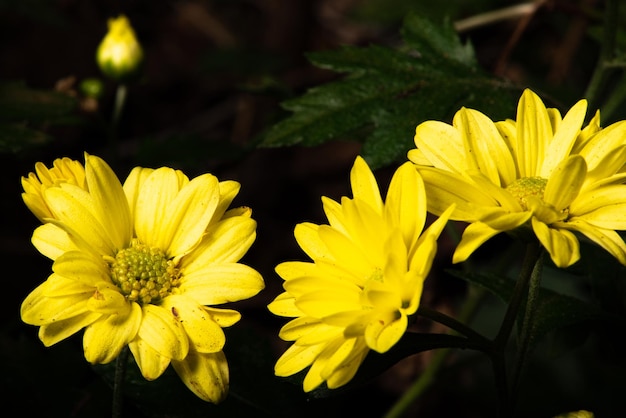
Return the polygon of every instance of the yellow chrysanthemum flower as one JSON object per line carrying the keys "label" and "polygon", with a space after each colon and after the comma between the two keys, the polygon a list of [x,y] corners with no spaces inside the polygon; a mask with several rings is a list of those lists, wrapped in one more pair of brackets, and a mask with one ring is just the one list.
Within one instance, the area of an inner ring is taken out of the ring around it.
{"label": "yellow chrysanthemum flower", "polygon": [[229,381],[228,366],[222,350],[226,340],[222,328],[232,325],[241,318],[236,310],[208,307],[251,297],[265,287],[258,271],[238,262],[256,238],[256,225],[248,208],[227,209],[239,190],[239,183],[232,181],[219,182],[214,175],[205,174],[190,180],[181,172],[165,167],[157,169],[134,168],[122,186],[110,167],[100,158],[86,154],[85,170],[86,188],[67,182],[42,190],[42,196],[51,214],[33,235],[32,241],[43,254],[54,260],[51,276],[25,299],[21,307],[22,321],[39,327],[39,338],[48,347],[84,329],[83,343],[85,357],[89,362],[103,364],[112,361],[128,345],[144,377],[149,380],[158,378],[170,363],[190,390],[202,399],[216,403],[226,396]]}
{"label": "yellow chrysanthemum flower", "polygon": [[112,18],[108,20],[108,31],[98,47],[96,54],[96,60],[102,72],[107,76],[114,80],[123,81],[135,76],[143,61],[143,50],[127,17],[122,14],[116,18]]}
{"label": "yellow chrysanthemum flower", "polygon": [[508,120],[494,123],[485,115],[475,110],[463,108],[455,114],[452,125],[436,121],[427,121],[416,127],[415,142],[417,149],[409,151],[408,158],[414,163],[425,181],[429,212],[440,214],[453,202],[457,206],[450,219],[469,223],[453,256],[453,262],[463,262],[482,244],[498,233],[528,226],[549,253],[554,263],[560,267],[570,266],[580,259],[578,232],[602,247],[622,263],[626,265],[626,245],[616,231],[626,229],[626,173],[622,172],[626,157],[626,122],[617,122],[603,129],[599,125],[599,111],[582,130],[587,107],[585,99],[576,103],[563,118],[556,109],[547,109],[539,97],[530,90],[525,90],[519,102],[516,121]]}
{"label": "yellow chrysanthemum flower", "polygon": [[386,352],[399,340],[406,330],[409,316],[415,313],[419,305],[423,283],[430,270],[436,251],[436,242],[449,216],[449,210],[423,232],[426,219],[426,202],[423,182],[410,163],[406,163],[397,170],[391,181],[385,203],[382,199],[376,180],[365,161],[358,156],[351,171],[352,198],[342,197],[341,204],[323,196],[323,207],[330,225],[298,224],[295,229],[296,241],[313,262],[285,262],[278,265],[275,270],[285,281],[283,285],[285,290],[267,308],[276,315],[294,318],[281,329],[279,337],[295,343],[277,361],[274,372],[279,376],[289,376],[311,366],[303,382],[304,391],[311,391],[324,382],[331,388],[336,388],[350,381],[369,351]]}
{"label": "yellow chrysanthemum flower", "polygon": [[36,163],[34,172],[29,173],[28,177],[22,177],[21,181],[24,192],[22,198],[27,206],[39,220],[43,222],[44,218],[52,218],[53,216],[44,199],[43,194],[46,189],[52,187],[57,187],[62,183],[70,183],[86,190],[85,171],[83,166],[80,162],[66,158],[55,159],[52,167],[49,169],[41,162]]}

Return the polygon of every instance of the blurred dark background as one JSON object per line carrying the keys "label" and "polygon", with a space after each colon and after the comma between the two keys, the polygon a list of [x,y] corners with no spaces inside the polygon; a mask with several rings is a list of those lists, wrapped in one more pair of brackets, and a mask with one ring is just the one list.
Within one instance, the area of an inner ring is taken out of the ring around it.
{"label": "blurred dark background", "polygon": [[[242,183],[242,190],[233,205],[249,205],[258,224],[258,239],[243,261],[263,273],[267,288],[255,298],[234,305],[245,317],[227,334],[226,354],[231,362],[232,393],[223,409],[209,407],[190,397],[169,374],[148,385],[137,384],[145,391],[152,387],[175,407],[152,408],[129,401],[127,416],[245,416],[276,416],[272,400],[264,399],[266,410],[249,409],[244,395],[256,384],[261,396],[270,397],[279,393],[289,400],[279,416],[317,416],[338,417],[359,411],[367,416],[380,416],[423,368],[430,354],[412,357],[361,388],[324,399],[307,399],[289,379],[273,378],[271,367],[286,345],[276,335],[284,320],[270,315],[265,306],[281,291],[281,280],[273,271],[274,266],[284,260],[305,259],[293,240],[293,226],[302,221],[324,222],[320,199],[322,195],[336,199],[349,194],[349,170],[360,148],[358,136],[312,148],[255,149],[256,136],[286,115],[278,104],[339,75],[313,67],[304,53],[350,45],[397,45],[402,17],[412,10],[436,19],[459,19],[515,3],[510,1],[330,0],[203,0],[172,1],[0,0],[0,82],[18,82],[30,89],[60,92],[76,100],[76,107],[57,123],[36,126],[44,136],[36,146],[17,146],[14,152],[2,152],[2,232],[0,240],[7,300],[1,304],[0,343],[0,397],[4,416],[46,416],[109,417],[111,391],[106,381],[108,370],[90,367],[83,358],[80,334],[47,349],[37,338],[37,329],[20,322],[19,305],[26,295],[49,275],[51,263],[31,246],[30,235],[38,222],[21,201],[20,177],[28,174],[39,160],[49,166],[55,158],[66,156],[83,161],[84,151],[107,158],[122,180],[134,165],[156,167],[165,165],[181,169],[191,177],[206,172]],[[598,47],[585,33],[588,26],[599,22],[581,18],[580,7],[592,8],[603,2],[548,2],[527,25],[513,19],[462,33],[462,37],[471,40],[485,69],[516,83],[538,86],[564,100],[581,96],[595,63]],[[94,103],[82,95],[78,86],[85,78],[102,77],[95,63],[95,49],[107,31],[106,20],[121,13],[128,16],[143,47],[146,59],[141,78],[130,86],[114,149],[107,140],[116,84],[104,78],[104,96]],[[421,416],[485,416],[494,412],[490,408],[491,378],[452,371],[414,411]],[[444,275],[428,282],[424,300],[438,308],[453,312],[456,300],[466,292],[463,283]],[[266,353],[257,366],[269,376],[257,377],[251,363],[229,353],[239,344],[249,347],[250,353]],[[376,170],[384,190],[394,166]],[[439,257],[448,261],[451,249],[444,244]],[[264,395],[264,384],[274,387]]]}

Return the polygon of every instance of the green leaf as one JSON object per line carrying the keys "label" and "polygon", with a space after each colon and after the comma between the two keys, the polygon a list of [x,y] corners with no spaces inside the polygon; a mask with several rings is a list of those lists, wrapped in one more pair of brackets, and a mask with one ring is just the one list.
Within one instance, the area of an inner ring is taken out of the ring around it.
{"label": "green leaf", "polygon": [[72,115],[77,103],[74,98],[58,92],[32,89],[19,82],[0,83],[0,152],[17,152],[35,146],[44,144],[52,139],[46,130],[49,126],[64,124],[75,121]]}
{"label": "green leaf", "polygon": [[350,139],[363,141],[362,154],[374,169],[405,159],[407,151],[414,147],[413,139],[415,127],[421,122],[431,119],[449,121],[461,106],[477,108],[496,120],[514,116],[515,104],[511,87],[496,79],[488,76],[479,68],[471,45],[460,41],[451,24],[437,25],[416,14],[410,14],[405,20],[402,32],[405,43],[397,48],[375,45],[364,47],[344,47],[334,50],[309,53],[308,57],[315,66],[346,74],[343,78],[312,88],[299,97],[285,101],[281,106],[292,113],[261,134],[258,141],[260,147],[274,147],[299,145],[316,146],[332,140]]}

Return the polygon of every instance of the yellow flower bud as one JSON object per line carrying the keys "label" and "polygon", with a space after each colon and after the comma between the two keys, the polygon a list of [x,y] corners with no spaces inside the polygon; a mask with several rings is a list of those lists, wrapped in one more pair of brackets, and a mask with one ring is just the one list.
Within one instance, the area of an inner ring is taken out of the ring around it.
{"label": "yellow flower bud", "polygon": [[136,76],[143,59],[143,51],[138,41],[127,17],[122,14],[116,18],[112,18],[108,20],[108,32],[98,47],[96,57],[97,62],[102,72],[107,76],[117,81],[126,81]]}

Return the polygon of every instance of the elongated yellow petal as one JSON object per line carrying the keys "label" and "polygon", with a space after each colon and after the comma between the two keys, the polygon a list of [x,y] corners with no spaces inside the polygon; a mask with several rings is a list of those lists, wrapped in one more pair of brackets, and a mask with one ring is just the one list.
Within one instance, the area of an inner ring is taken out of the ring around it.
{"label": "elongated yellow petal", "polygon": [[213,305],[236,301],[249,298],[255,295],[264,288],[264,283],[260,274],[255,270],[245,265],[236,263],[225,263],[223,264],[216,264],[205,270],[199,270],[189,274],[183,271],[183,275],[179,289],[180,292],[194,299],[201,305]]}
{"label": "elongated yellow petal", "polygon": [[489,239],[501,232],[488,226],[488,225],[480,222],[476,222],[467,226],[462,235],[462,238],[453,255],[452,263],[459,263],[467,260],[474,251]]}
{"label": "elongated yellow petal", "polygon": [[213,321],[223,328],[232,326],[236,323],[241,319],[241,315],[238,311],[230,309],[216,308],[209,307],[203,306],[204,311],[210,316]]}
{"label": "elongated yellow petal", "polygon": [[95,202],[92,196],[86,191],[77,186],[65,183],[58,187],[50,188],[45,191],[45,198],[55,217],[59,221],[59,225],[63,227],[68,232],[73,233],[81,238],[83,242],[87,244],[99,254],[106,254],[111,255],[115,253],[116,247],[109,236],[107,231],[100,221]]}
{"label": "elongated yellow petal", "polygon": [[564,223],[557,225],[580,232],[588,238],[603,248],[624,265],[626,265],[626,245],[620,235],[613,230],[600,228],[592,225],[581,219],[576,218]]}
{"label": "elongated yellow petal", "polygon": [[154,380],[161,376],[168,366],[169,366],[171,359],[162,355],[143,340],[141,338],[137,338],[129,343],[129,347],[144,378],[148,380]]}
{"label": "elongated yellow petal", "polygon": [[188,356],[182,361],[172,361],[172,366],[183,382],[193,393],[201,399],[216,404],[220,403],[226,398],[229,387],[229,373],[227,361],[224,352],[220,351],[215,353],[200,353],[190,352]]}
{"label": "elongated yellow petal", "polygon": [[182,325],[189,340],[191,350],[200,353],[215,353],[223,349],[226,339],[223,330],[204,309],[203,305],[200,305],[194,300],[184,295],[170,295],[161,302],[162,307],[172,312]]}
{"label": "elongated yellow petal", "polygon": [[401,226],[402,236],[408,248],[412,248],[422,231],[426,220],[427,207],[426,194],[424,183],[421,177],[415,168],[411,163],[405,163],[395,172],[390,183],[385,202],[385,217],[389,223]]}
{"label": "elongated yellow petal", "polygon": [[142,307],[143,313],[142,321],[138,333],[138,337],[163,357],[170,359],[183,360],[186,356],[189,349],[189,340],[182,326],[179,321],[172,312],[158,306],[147,304]]}
{"label": "elongated yellow petal", "polygon": [[142,186],[146,179],[155,170],[150,168],[134,167],[123,184],[123,189],[126,196],[129,208],[131,220],[136,220],[136,208]]}
{"label": "elongated yellow petal", "polygon": [[133,230],[133,226],[128,202],[120,181],[110,167],[100,158],[94,156],[85,154],[85,167],[86,179],[89,189],[89,193],[94,197],[94,213],[97,217],[99,222],[107,232],[111,240],[115,250],[125,248],[130,242]]}
{"label": "elongated yellow petal", "polygon": [[518,105],[517,116],[517,146],[516,144],[519,173],[521,177],[529,177],[538,176],[543,163],[546,148],[548,147],[548,142],[553,136],[552,128],[549,116],[544,104],[538,96],[527,88],[523,93]]}
{"label": "elongated yellow petal", "polygon": [[580,132],[586,114],[587,104],[587,100],[580,100],[571,108],[559,124],[552,140],[547,146],[546,151],[546,156],[539,171],[540,176],[546,178],[550,178],[554,169],[568,156]]}
{"label": "elongated yellow petal", "polygon": [[563,229],[556,229],[550,228],[545,224],[539,221],[535,218],[532,218],[532,227],[537,237],[545,249],[547,250],[556,266],[562,268],[568,267],[578,261],[580,257],[579,244],[577,239],[574,234],[567,230]]}
{"label": "elongated yellow petal", "polygon": [[570,205],[578,195],[584,183],[587,170],[586,162],[580,155],[573,155],[559,163],[554,168],[545,188],[543,200],[548,204],[552,205],[558,211],[562,211]]}
{"label": "elongated yellow petal", "polygon": [[181,261],[181,268],[185,270],[186,274],[192,274],[200,270],[208,269],[212,264],[216,264],[236,262],[240,260],[250,247],[256,238],[256,221],[250,218],[242,217],[232,217],[219,222],[209,227],[199,246],[190,254]]}
{"label": "elongated yellow petal", "polygon": [[53,271],[58,274],[86,285],[96,286],[100,282],[110,282],[110,272],[108,267],[102,259],[98,259],[87,253],[79,251],[72,251],[65,253],[58,258],[53,265]]}
{"label": "elongated yellow petal", "polygon": [[37,335],[47,348],[73,335],[84,328],[95,322],[102,317],[102,314],[91,312],[84,312],[69,318],[56,321],[41,326]]}
{"label": "elongated yellow petal", "polygon": [[302,249],[311,259],[316,260],[328,258],[326,246],[320,238],[318,232],[319,226],[308,222],[304,222],[296,225],[294,229],[294,235],[299,245]]}
{"label": "elongated yellow petal", "polygon": [[626,121],[619,121],[597,132],[585,145],[580,151],[580,155],[584,157],[587,163],[588,171],[592,172],[604,161],[607,155],[613,152],[618,148],[626,144]]}
{"label": "elongated yellow petal", "polygon": [[461,132],[465,148],[465,154],[474,161],[469,170],[477,170],[494,184],[498,186],[508,184],[516,178],[516,169],[514,160],[505,142],[500,135],[494,123],[486,116],[480,112],[470,109],[462,109],[454,116],[454,126]]}
{"label": "elongated yellow petal", "polygon": [[396,312],[390,312],[383,318],[381,315],[377,316],[377,320],[371,322],[368,326],[365,332],[365,339],[368,345],[371,349],[380,353],[387,352],[402,336],[406,330],[407,324],[407,317]]}
{"label": "elongated yellow petal", "polygon": [[135,232],[140,241],[151,247],[160,248],[166,248],[159,245],[163,242],[171,240],[171,235],[165,238],[159,232],[162,227],[170,221],[166,216],[170,202],[174,201],[179,190],[179,179],[174,169],[163,167],[153,171],[141,182],[141,186],[136,197],[135,210]]}
{"label": "elongated yellow petal", "polygon": [[205,174],[192,180],[180,190],[173,201],[169,203],[162,224],[156,226],[159,230],[156,247],[166,249],[167,255],[176,256],[184,255],[197,245],[204,234],[219,202],[219,189],[217,177],[209,174]]}
{"label": "elongated yellow petal", "polygon": [[471,168],[468,164],[461,135],[458,130],[451,126],[442,122],[434,121],[427,121],[418,125],[415,132],[414,141],[417,147],[432,166],[446,171],[458,173]]}
{"label": "elongated yellow petal", "polygon": [[42,254],[50,259],[54,260],[67,251],[77,250],[78,248],[73,242],[67,232],[58,226],[51,223],[46,223],[36,228],[32,236],[31,241],[37,250]]}
{"label": "elongated yellow petal", "polygon": [[268,310],[274,314],[279,316],[292,317],[297,317],[303,315],[302,311],[296,307],[295,302],[295,298],[288,293],[284,292],[277,296],[268,306]]}
{"label": "elongated yellow petal", "polygon": [[110,362],[116,358],[120,352],[136,335],[140,325],[142,316],[141,307],[137,304],[131,303],[130,308],[126,314],[122,315],[115,315],[103,316],[100,320],[95,322],[86,328],[83,339],[83,346],[86,360],[93,364],[105,364]]}
{"label": "elongated yellow petal", "polygon": [[311,364],[323,350],[325,346],[322,344],[303,346],[297,344],[293,344],[283,353],[276,363],[274,369],[276,376],[289,376],[298,372],[311,365]]}
{"label": "elongated yellow petal", "polygon": [[374,208],[379,213],[382,211],[383,203],[376,179],[363,158],[359,156],[357,156],[350,174],[351,186],[354,198],[360,199],[366,202]]}

